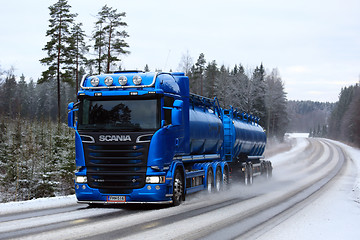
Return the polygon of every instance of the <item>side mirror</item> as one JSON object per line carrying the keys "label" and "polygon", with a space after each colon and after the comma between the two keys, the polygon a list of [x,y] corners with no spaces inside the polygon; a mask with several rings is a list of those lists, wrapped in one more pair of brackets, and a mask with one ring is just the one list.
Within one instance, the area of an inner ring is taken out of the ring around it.
{"label": "side mirror", "polygon": [[181,100],[175,100],[173,104],[173,107],[171,115],[172,121],[172,125],[174,126],[178,126],[182,125],[182,120],[183,116],[182,115],[183,101]]}
{"label": "side mirror", "polygon": [[76,127],[75,114],[74,114],[77,110],[78,112],[78,109],[74,109],[74,104],[72,101],[70,104],[69,102],[68,108],[69,112],[68,113],[68,127],[76,129],[74,128]]}

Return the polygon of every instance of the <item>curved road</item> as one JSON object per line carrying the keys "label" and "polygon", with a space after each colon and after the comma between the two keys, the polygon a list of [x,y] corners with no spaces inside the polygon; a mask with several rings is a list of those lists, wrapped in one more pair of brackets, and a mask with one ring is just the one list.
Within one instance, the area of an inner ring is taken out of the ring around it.
{"label": "curved road", "polygon": [[346,153],[338,146],[333,143],[323,139],[300,139],[290,151],[276,155],[271,158],[274,167],[272,181],[255,177],[253,186],[249,187],[240,184],[231,186],[229,191],[210,194],[200,193],[188,196],[186,201],[182,205],[175,207],[133,205],[123,206],[114,206],[99,208],[89,208],[85,205],[76,204],[69,206],[33,211],[22,212],[14,214],[0,215],[0,239],[123,239],[237,239],[252,238],[266,236],[266,232],[308,204],[325,190],[324,186],[329,186],[340,178],[346,176],[352,163]]}

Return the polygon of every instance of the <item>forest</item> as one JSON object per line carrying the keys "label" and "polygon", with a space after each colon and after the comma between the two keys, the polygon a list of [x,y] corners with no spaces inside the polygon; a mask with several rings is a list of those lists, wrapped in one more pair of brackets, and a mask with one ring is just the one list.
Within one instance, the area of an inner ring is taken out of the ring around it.
{"label": "forest", "polygon": [[[0,70],[0,202],[17,201],[50,196],[74,194],[73,177],[75,169],[75,157],[74,134],[67,126],[67,103],[76,101],[76,94],[79,88],[79,80],[83,74],[100,74],[121,70],[121,55],[130,54],[130,47],[126,41],[129,36],[126,31],[125,12],[120,12],[106,5],[97,13],[93,31],[90,35],[81,30],[82,24],[76,22],[77,13],[71,13],[71,7],[66,0],[59,0],[49,7],[50,14],[49,27],[44,36],[49,40],[42,50],[46,56],[38,61],[48,68],[35,79],[27,79],[24,75],[16,76],[13,68]],[[286,132],[309,132],[314,137],[329,137],[360,146],[360,111],[360,90],[358,85],[343,88],[336,103],[324,103],[308,101],[288,101],[282,80],[278,69],[267,70],[262,63],[252,69],[245,69],[241,63],[231,67],[217,64],[216,60],[207,61],[203,52],[195,60],[186,52],[179,61],[178,71],[183,71],[190,78],[190,89],[192,93],[211,98],[217,97],[221,105],[226,108],[230,106],[260,117],[260,123],[264,128],[269,139],[283,140]],[[143,71],[152,71],[147,64]]]}

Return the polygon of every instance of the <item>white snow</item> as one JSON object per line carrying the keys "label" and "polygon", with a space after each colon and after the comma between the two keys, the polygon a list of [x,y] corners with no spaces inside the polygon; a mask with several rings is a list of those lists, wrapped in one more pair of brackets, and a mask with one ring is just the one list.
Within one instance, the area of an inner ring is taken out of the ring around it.
{"label": "white snow", "polygon": [[32,200],[15,202],[1,203],[0,206],[0,215],[10,214],[15,213],[28,211],[45,209],[55,207],[63,207],[76,204],[77,202],[75,195],[71,195],[69,196],[65,196],[46,198],[41,198]]}
{"label": "white snow", "polygon": [[335,141],[331,141],[346,151],[351,159],[349,160],[344,172],[335,183],[328,186],[323,191],[319,193],[319,197],[290,217],[283,221],[275,227],[256,239],[280,239],[294,239],[292,240],[301,239],[360,239],[360,230],[359,226],[360,218],[360,150]]}

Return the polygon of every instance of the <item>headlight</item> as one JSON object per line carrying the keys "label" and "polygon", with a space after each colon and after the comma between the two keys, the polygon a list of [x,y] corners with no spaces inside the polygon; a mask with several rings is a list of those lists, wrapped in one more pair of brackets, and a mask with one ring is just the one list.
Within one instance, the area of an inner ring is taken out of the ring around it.
{"label": "headlight", "polygon": [[78,183],[87,183],[87,177],[85,176],[76,176],[75,178],[75,182]]}
{"label": "headlight", "polygon": [[113,83],[113,78],[109,76],[107,76],[104,81],[105,85],[107,86],[111,86]]}
{"label": "headlight", "polygon": [[96,77],[92,77],[90,81],[91,85],[95,87],[97,87],[99,84],[99,79]]}
{"label": "headlight", "polygon": [[136,85],[140,85],[142,80],[142,78],[138,75],[137,75],[133,77],[133,83]]}
{"label": "headlight", "polygon": [[146,183],[154,184],[161,183],[165,183],[165,176],[147,176],[146,179]]}
{"label": "headlight", "polygon": [[127,84],[127,80],[126,76],[120,76],[118,82],[119,80],[119,84],[122,86],[125,86]]}

